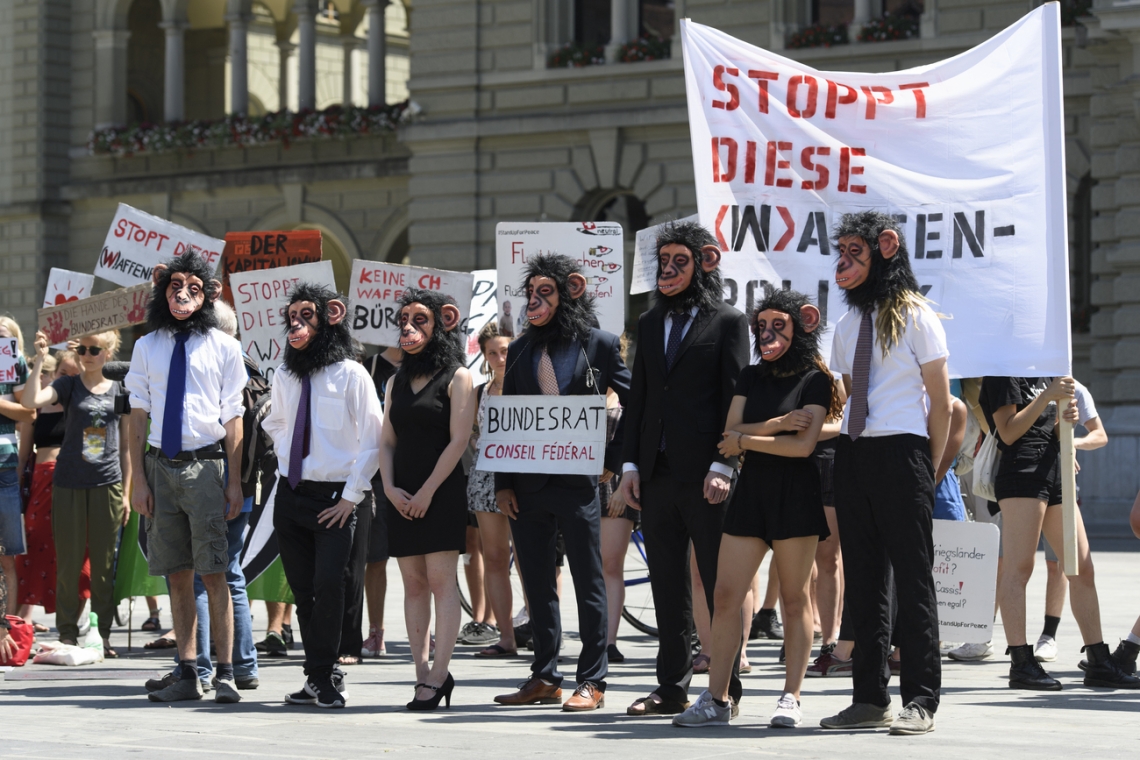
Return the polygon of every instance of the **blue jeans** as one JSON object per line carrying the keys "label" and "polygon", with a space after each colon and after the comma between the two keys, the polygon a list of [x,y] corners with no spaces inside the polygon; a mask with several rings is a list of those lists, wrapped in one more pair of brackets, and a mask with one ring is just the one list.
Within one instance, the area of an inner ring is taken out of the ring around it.
{"label": "blue jeans", "polygon": [[[243,535],[249,519],[249,512],[244,512],[228,523],[228,557],[230,561],[226,571],[226,581],[232,598],[234,622],[233,662],[235,678],[258,678],[258,665],[253,635],[251,614],[246,589],[246,581],[240,565],[240,556],[243,545]],[[213,671],[210,654],[210,621],[208,595],[200,576],[196,574],[194,583],[197,612],[197,665],[199,680],[208,683]],[[178,657],[175,653],[175,662],[177,667]]]}
{"label": "blue jeans", "polygon": [[[24,554],[26,550],[22,518],[23,511],[17,471],[14,467],[0,469],[0,556],[15,556]],[[9,579],[10,588],[15,597],[16,579]]]}

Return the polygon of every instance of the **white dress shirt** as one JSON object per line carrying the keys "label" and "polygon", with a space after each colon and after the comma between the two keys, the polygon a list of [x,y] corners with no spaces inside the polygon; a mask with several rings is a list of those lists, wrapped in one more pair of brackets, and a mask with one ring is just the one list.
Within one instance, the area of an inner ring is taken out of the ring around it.
{"label": "white dress shirt", "polygon": [[[244,415],[242,392],[248,380],[239,342],[217,329],[211,329],[205,335],[193,334],[186,343],[187,363],[186,393],[182,424],[182,451],[191,451],[213,444],[225,437],[224,423]],[[164,329],[145,335],[134,344],[130,368],[124,382],[129,393],[131,408],[145,410],[152,418],[147,442],[154,448],[161,447],[169,368],[175,344],[173,333]]]}
{"label": "white dress shirt", "polygon": [[[921,366],[949,355],[945,332],[940,320],[930,307],[924,304],[909,310],[903,336],[884,359],[876,325],[873,330],[873,343],[868,392],[868,413],[863,437],[877,437],[906,434],[928,437],[927,420],[928,404]],[[833,338],[830,368],[835,372],[851,376],[862,316],[858,310],[850,309],[836,324]],[[845,408],[841,433],[847,434],[851,400],[849,395]],[[872,319],[877,321],[878,309],[872,312]]]}
{"label": "white dress shirt", "polygon": [[[379,445],[382,422],[381,409],[373,381],[365,368],[355,361],[343,361],[318,370],[311,377],[310,414],[310,452],[302,461],[301,479],[320,482],[346,482],[342,497],[354,503],[361,503],[379,466]],[[280,478],[288,478],[291,444],[301,395],[301,380],[283,366],[274,375],[271,392],[272,408],[262,422],[263,429],[272,438],[278,461]]]}
{"label": "white dress shirt", "polygon": [[[672,312],[667,312],[664,319],[664,346],[667,353],[674,316]],[[692,306],[690,312],[690,317],[685,323],[682,329],[681,337],[682,341],[694,323],[699,310],[699,306]],[[710,464],[710,471],[719,473],[731,479],[733,469],[727,465],[715,462]],[[624,462],[622,472],[640,471],[638,465],[633,462]]]}

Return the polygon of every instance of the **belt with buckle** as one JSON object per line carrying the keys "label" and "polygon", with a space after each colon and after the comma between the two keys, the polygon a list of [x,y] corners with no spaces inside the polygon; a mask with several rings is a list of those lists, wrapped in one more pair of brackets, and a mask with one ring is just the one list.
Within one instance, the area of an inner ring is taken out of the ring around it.
{"label": "belt with buckle", "polygon": [[225,453],[221,442],[217,442],[195,450],[180,452],[173,457],[168,457],[158,448],[153,447],[149,449],[148,454],[160,459],[173,462],[179,462],[205,460],[219,460],[225,458]]}

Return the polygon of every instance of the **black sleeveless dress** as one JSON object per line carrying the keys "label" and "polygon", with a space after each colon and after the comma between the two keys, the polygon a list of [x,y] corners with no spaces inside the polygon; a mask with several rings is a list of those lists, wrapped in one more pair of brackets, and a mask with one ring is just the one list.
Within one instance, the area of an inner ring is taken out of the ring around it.
{"label": "black sleeveless dress", "polygon": [[[388,420],[393,426],[397,441],[394,456],[394,485],[414,496],[431,475],[439,458],[451,441],[450,425],[451,405],[447,390],[457,368],[438,372],[417,394],[412,391],[409,378],[400,371],[395,376],[391,395],[386,401],[389,406]],[[466,479],[460,462],[435,493],[424,517],[408,521],[386,498],[389,555],[393,557],[414,556],[443,551],[465,552],[467,516]]]}

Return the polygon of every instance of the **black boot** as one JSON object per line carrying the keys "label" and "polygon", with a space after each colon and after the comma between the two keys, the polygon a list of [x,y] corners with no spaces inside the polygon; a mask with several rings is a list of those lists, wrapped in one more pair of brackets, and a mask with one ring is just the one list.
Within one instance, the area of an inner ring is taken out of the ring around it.
{"label": "black boot", "polygon": [[1137,658],[1140,653],[1140,645],[1127,640],[1122,640],[1111,656],[1118,666],[1125,674],[1134,675],[1137,669]]}
{"label": "black boot", "polygon": [[1017,689],[1057,691],[1062,689],[1061,683],[1049,675],[1035,658],[1032,645],[1009,646],[1005,652],[1011,656],[1011,664],[1009,678],[1009,687]]}
{"label": "black boot", "polygon": [[782,625],[779,620],[775,609],[761,609],[755,615],[752,622],[749,638],[751,640],[766,638],[772,640],[780,640],[784,638]]}
{"label": "black boot", "polygon": [[[1115,688],[1140,689],[1140,677],[1126,673],[1122,670],[1114,655],[1109,653],[1107,644],[1101,643],[1083,646],[1082,651],[1087,654],[1088,666],[1085,671],[1084,686]],[[1134,667],[1135,656],[1135,649],[1132,654]]]}

